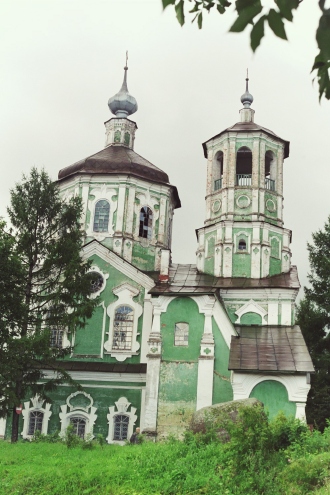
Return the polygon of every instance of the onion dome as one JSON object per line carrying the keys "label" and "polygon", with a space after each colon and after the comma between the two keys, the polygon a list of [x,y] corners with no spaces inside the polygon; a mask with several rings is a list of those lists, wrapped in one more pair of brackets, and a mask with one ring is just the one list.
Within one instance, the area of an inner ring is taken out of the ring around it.
{"label": "onion dome", "polygon": [[253,101],[253,96],[249,93],[248,86],[248,82],[249,80],[248,75],[247,73],[246,84],[246,89],[245,93],[241,96],[241,101],[245,109],[246,108],[250,108],[251,105]]}
{"label": "onion dome", "polygon": [[126,62],[126,66],[124,68],[124,78],[122,86],[119,92],[115,95],[109,99],[108,104],[110,111],[118,118],[126,118],[136,112],[138,108],[137,102],[135,98],[129,94],[127,86],[127,72],[128,68]]}

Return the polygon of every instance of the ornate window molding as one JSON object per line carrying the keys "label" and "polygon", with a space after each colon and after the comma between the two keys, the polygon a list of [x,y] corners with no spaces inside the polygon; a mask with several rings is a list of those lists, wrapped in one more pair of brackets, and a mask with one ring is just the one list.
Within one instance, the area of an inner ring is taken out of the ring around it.
{"label": "ornate window molding", "polygon": [[[129,357],[137,353],[140,347],[137,337],[139,335],[137,331],[138,325],[138,318],[142,315],[143,309],[141,305],[133,300],[134,297],[138,295],[140,291],[136,288],[127,283],[125,283],[113,289],[113,293],[118,296],[117,300],[109,305],[107,309],[107,313],[110,318],[109,332],[107,332],[108,338],[104,344],[104,349],[119,361],[123,361]],[[120,325],[119,318],[121,312],[121,308],[129,308],[133,311],[125,314],[130,316],[130,321],[126,320],[122,320],[123,325]],[[120,333],[128,331],[128,322],[129,324],[129,340],[121,343],[120,340],[121,336]],[[128,347],[127,342],[130,342],[130,348]],[[115,334],[119,332],[119,336]]]}
{"label": "ornate window molding", "polygon": [[[250,253],[251,239],[251,234],[245,231],[240,231],[234,235],[234,252],[237,253]],[[239,244],[242,243],[245,242],[245,250],[239,248],[244,244]]]}
{"label": "ornate window molding", "polygon": [[[143,245],[147,246],[151,243],[155,243],[157,241],[156,234],[156,228],[155,230],[156,223],[159,217],[159,209],[157,209],[159,206],[160,200],[154,196],[148,191],[136,193],[136,199],[139,199],[139,204],[135,204],[134,214],[136,219],[135,223],[134,234],[134,239],[138,241],[143,243]],[[142,208],[149,208],[152,214],[152,227],[151,236],[147,238],[142,237],[139,235],[140,231],[140,216]]]}
{"label": "ornate window molding", "polygon": [[128,408],[131,404],[126,397],[120,397],[114,406],[109,407],[109,414],[107,415],[108,423],[108,435],[107,439],[106,439],[108,443],[115,443],[123,445],[125,441],[130,439],[130,438],[133,433],[134,426],[137,418],[136,411],[135,407]]}
{"label": "ornate window molding", "polygon": [[[74,393],[67,397],[66,404],[61,406],[61,411],[59,414],[61,425],[60,435],[64,436],[67,428],[71,423],[76,429],[79,436],[89,435],[94,439],[93,431],[94,425],[97,418],[96,412],[97,408],[93,407],[93,400],[91,396],[85,392],[79,392]],[[83,431],[83,422],[85,426]]]}
{"label": "ornate window molding", "polygon": [[[114,189],[103,184],[102,186],[91,187],[90,194],[94,198],[88,200],[88,209],[90,213],[90,220],[87,226],[86,231],[87,236],[93,237],[99,241],[101,241],[108,237],[113,235],[114,231],[113,219],[114,213],[117,209],[117,191]],[[108,227],[107,231],[94,231],[94,222],[96,211],[96,206],[98,202],[104,200],[109,203],[109,214]]]}
{"label": "ornate window molding", "polygon": [[[36,431],[39,430],[43,434],[47,434],[48,426],[48,422],[52,413],[50,410],[51,406],[51,403],[46,403],[44,408],[43,406],[45,401],[42,398],[41,400],[37,394],[35,397],[24,403],[24,408],[22,412],[23,420],[23,428],[22,435],[23,439],[31,439]],[[31,400],[32,405],[33,406],[29,405]]]}
{"label": "ornate window molding", "polygon": [[235,324],[239,324],[242,316],[247,313],[256,313],[261,316],[262,322],[263,325],[267,325],[266,316],[268,314],[266,310],[265,310],[259,305],[254,301],[252,299],[249,301],[235,312],[235,313],[238,317],[237,322],[236,320]]}
{"label": "ornate window molding", "polygon": [[100,199],[95,205],[94,217],[93,222],[93,231],[96,232],[108,232],[109,225],[110,207],[110,203],[105,199]]}

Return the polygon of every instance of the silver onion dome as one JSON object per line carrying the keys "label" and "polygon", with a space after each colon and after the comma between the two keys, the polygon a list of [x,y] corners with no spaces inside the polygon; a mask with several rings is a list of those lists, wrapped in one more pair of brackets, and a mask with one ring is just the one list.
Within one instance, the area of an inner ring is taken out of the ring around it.
{"label": "silver onion dome", "polygon": [[247,73],[246,82],[246,89],[245,93],[241,96],[241,101],[243,105],[245,108],[249,108],[251,105],[253,101],[253,96],[249,93],[248,86],[248,82],[249,80],[248,75]]}
{"label": "silver onion dome", "polygon": [[136,112],[138,108],[137,101],[133,96],[129,94],[127,86],[127,71],[128,69],[127,64],[124,68],[124,78],[122,86],[119,92],[115,95],[109,99],[108,104],[110,111],[118,118],[126,118]]}

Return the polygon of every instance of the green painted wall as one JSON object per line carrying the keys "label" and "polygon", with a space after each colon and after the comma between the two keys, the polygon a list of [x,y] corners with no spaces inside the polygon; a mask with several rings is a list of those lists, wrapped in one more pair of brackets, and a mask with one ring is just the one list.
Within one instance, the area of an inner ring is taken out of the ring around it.
{"label": "green painted wall", "polygon": [[215,351],[213,391],[212,404],[216,404],[233,400],[233,392],[230,380],[230,371],[228,370],[229,354],[229,349],[222,335],[222,334],[213,318],[212,319],[212,331],[214,336],[215,346]]}
{"label": "green painted wall", "polygon": [[[126,397],[133,407],[137,409],[136,415],[138,417],[135,424],[137,427],[140,423],[141,403],[141,389],[129,389],[125,388],[121,389],[112,389],[100,386],[96,388],[86,385],[83,386],[83,391],[91,395],[94,401],[93,406],[97,408],[96,414],[97,416],[93,431],[94,435],[101,434],[105,437],[108,435],[108,424],[107,415],[111,406],[115,406],[115,402],[121,397]],[[61,429],[59,414],[61,411],[61,406],[66,404],[67,397],[72,393],[76,392],[75,388],[64,386],[59,386],[52,394],[52,405],[50,409],[52,413],[48,425],[48,433],[53,433]],[[11,418],[8,418],[6,429],[6,438],[9,438],[11,434]],[[20,437],[23,427],[23,420],[21,415],[19,426],[19,433]],[[29,400],[30,395],[23,403]]]}
{"label": "green painted wall", "polygon": [[208,235],[207,234],[205,241],[205,245],[207,245],[207,256],[205,257],[204,266],[204,272],[210,274],[214,275],[214,266],[215,244],[215,234],[214,232]]}
{"label": "green painted wall", "polygon": [[264,403],[265,409],[269,414],[269,417],[272,418],[278,414],[281,410],[286,416],[295,416],[296,410],[296,405],[288,400],[288,394],[286,388],[279,382],[272,380],[267,380],[260,383],[254,387],[250,395],[250,396],[259,400]]}
{"label": "green painted wall", "polygon": [[155,247],[150,245],[145,247],[137,242],[133,242],[132,259],[132,264],[138,268],[144,271],[154,271],[155,263]]}
{"label": "green painted wall", "polygon": [[[204,326],[204,315],[199,313],[198,305],[189,297],[184,298],[182,297],[173,300],[168,306],[166,313],[161,313],[162,352],[162,359],[166,361],[197,361],[200,353],[200,342],[203,334]],[[174,346],[174,335],[175,323],[184,322],[189,323],[189,329],[188,346]]]}
{"label": "green painted wall", "polygon": [[97,307],[94,312],[93,316],[88,322],[85,328],[79,329],[76,331],[74,351],[74,355],[81,355],[100,356],[101,350],[102,334],[102,330],[104,310],[102,307]]}
{"label": "green painted wall", "polygon": [[243,314],[240,320],[240,324],[245,325],[262,325],[262,319],[261,315],[258,314],[253,312],[250,312]]}

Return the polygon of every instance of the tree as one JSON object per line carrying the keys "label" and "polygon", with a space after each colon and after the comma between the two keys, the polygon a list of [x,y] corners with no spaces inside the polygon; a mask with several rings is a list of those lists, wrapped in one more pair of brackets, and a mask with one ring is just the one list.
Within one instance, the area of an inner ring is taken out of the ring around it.
{"label": "tree", "polygon": [[[236,0],[235,5],[237,14],[237,18],[229,30],[232,32],[241,32],[250,25],[252,26],[250,35],[251,49],[255,52],[264,36],[264,27],[266,23],[277,37],[287,40],[285,26],[285,22],[293,22],[294,11],[298,9],[303,0],[273,0],[274,6],[268,10],[265,7],[265,0]],[[323,95],[330,100],[330,8],[325,8],[326,0],[320,0],[318,2],[321,12],[320,20],[316,33],[316,39],[319,51],[315,58],[311,71],[316,73],[319,89],[319,98],[321,99]],[[202,28],[203,18],[203,12],[210,12],[213,8],[220,14],[224,14],[232,3],[226,0],[186,0],[186,6],[188,1],[192,5],[192,9],[188,12],[193,15],[192,22],[196,21],[200,30]],[[173,5],[175,9],[177,19],[181,26],[185,23],[185,0],[162,0],[163,8]]]}
{"label": "tree", "polygon": [[[64,348],[49,345],[51,333],[64,331],[73,332],[76,328],[85,326],[86,318],[90,318],[98,301],[88,297],[91,291],[92,274],[87,273],[91,265],[81,259],[82,236],[80,221],[82,206],[80,198],[75,197],[66,202],[61,199],[58,187],[43,170],[40,174],[34,167],[29,177],[23,176],[22,183],[16,185],[11,192],[11,205],[8,212],[11,223],[10,231],[6,231],[3,222],[0,227],[0,416],[5,417],[12,409],[12,442],[18,441],[18,417],[16,410],[28,393],[36,394],[47,399],[47,393],[64,381],[73,383],[68,373],[61,367],[60,360],[72,351],[71,347]],[[54,370],[54,378],[45,380],[45,369]]]}
{"label": "tree", "polygon": [[322,430],[326,424],[326,419],[330,417],[330,336],[329,332],[330,322],[330,216],[323,229],[312,234],[313,243],[308,244],[309,260],[311,268],[311,272],[308,277],[311,287],[305,287],[305,297],[298,306],[297,321],[301,328],[314,364],[316,373],[312,377],[311,388],[307,404],[307,413],[308,421],[315,422]]}

